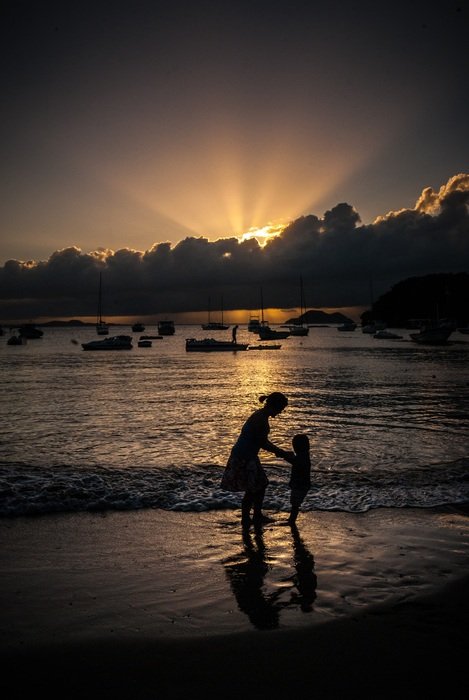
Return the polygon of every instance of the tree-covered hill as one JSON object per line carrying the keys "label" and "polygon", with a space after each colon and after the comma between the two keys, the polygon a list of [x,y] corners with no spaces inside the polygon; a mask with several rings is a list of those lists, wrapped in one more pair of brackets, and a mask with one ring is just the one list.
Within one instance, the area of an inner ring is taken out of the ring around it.
{"label": "tree-covered hill", "polygon": [[420,277],[411,277],[396,284],[373,304],[371,311],[367,311],[361,316],[363,325],[377,319],[384,322],[391,327],[408,327],[414,319],[438,320],[447,319],[454,321],[456,325],[467,325],[469,321],[469,273],[451,273],[433,274]]}

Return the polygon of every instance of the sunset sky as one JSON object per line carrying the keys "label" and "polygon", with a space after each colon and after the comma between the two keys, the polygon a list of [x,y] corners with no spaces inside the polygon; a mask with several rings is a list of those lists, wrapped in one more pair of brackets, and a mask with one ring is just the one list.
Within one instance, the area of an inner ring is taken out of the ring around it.
{"label": "sunset sky", "polygon": [[[158,289],[160,309],[184,309],[194,267],[214,255],[233,262],[239,252],[216,244],[270,226],[281,227],[310,214],[323,223],[308,228],[329,236],[327,261],[337,255],[345,265],[351,250],[334,227],[323,225],[327,212],[369,236],[378,235],[377,219],[401,224],[392,241],[406,262],[404,220],[389,212],[414,211],[424,189],[428,200],[454,190],[469,193],[469,153],[467,96],[469,16],[468,1],[432,5],[426,2],[229,2],[121,2],[31,3],[5,1],[1,10],[2,94],[0,317],[28,314],[86,314],[89,306],[59,304],[59,298],[79,298],[59,282],[73,270],[98,261],[115,291],[115,313],[138,313],[144,294],[134,289],[138,303],[118,310],[117,269],[124,259],[127,272],[153,255],[161,271],[163,258],[179,263],[178,292],[167,282]],[[452,252],[446,239],[423,245],[425,264],[401,266],[392,254],[392,269],[377,276],[378,290],[408,274],[468,269],[467,197],[458,211],[458,243]],[[337,306],[368,302],[362,269],[341,293],[329,293],[320,283],[310,285],[310,305]],[[209,269],[195,281],[199,306],[211,290],[218,295],[225,279],[225,271]],[[236,292],[232,277],[225,295],[229,306],[250,302]],[[95,274],[75,282],[96,294]],[[291,280],[314,273],[314,259],[306,270],[291,269]],[[247,286],[263,282],[244,268]],[[27,268],[8,265],[7,261],[31,262]],[[334,279],[345,278],[337,259]],[[40,301],[43,287],[48,286],[47,305]],[[19,299],[39,299],[28,309]],[[419,214],[439,214],[420,205]],[[282,244],[292,251],[293,236]],[[443,265],[441,247],[448,255]]]}

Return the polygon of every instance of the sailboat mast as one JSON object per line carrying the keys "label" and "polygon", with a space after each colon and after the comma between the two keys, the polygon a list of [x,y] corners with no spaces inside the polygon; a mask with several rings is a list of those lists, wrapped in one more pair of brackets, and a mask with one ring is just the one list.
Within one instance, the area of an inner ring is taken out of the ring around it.
{"label": "sailboat mast", "polygon": [[304,298],[303,283],[302,276],[300,276],[300,314],[301,322],[303,325],[304,319],[304,315],[305,309]]}
{"label": "sailboat mast", "polygon": [[100,323],[102,322],[102,274],[100,271],[99,276],[99,282],[98,303],[98,313],[97,322]]}

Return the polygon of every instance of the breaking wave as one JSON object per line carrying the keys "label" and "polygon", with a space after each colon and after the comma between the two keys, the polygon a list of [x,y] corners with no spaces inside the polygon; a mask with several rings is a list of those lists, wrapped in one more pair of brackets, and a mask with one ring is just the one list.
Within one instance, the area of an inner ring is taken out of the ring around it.
{"label": "breaking wave", "polygon": [[[239,508],[242,494],[226,492],[220,488],[220,480],[223,469],[220,465],[149,467],[117,467],[95,466],[87,468],[64,465],[47,468],[23,464],[2,463],[0,467],[0,517],[32,516],[53,513],[90,512],[152,508],[167,510],[195,512]],[[306,511],[316,510],[354,512],[363,512],[378,507],[391,508],[413,507],[426,508],[469,502],[469,459],[460,459],[452,462],[426,465],[400,471],[379,469],[365,472],[357,470],[312,470],[313,485],[302,507]],[[289,511],[288,468],[268,466],[269,483],[265,500],[265,508],[277,511]]]}

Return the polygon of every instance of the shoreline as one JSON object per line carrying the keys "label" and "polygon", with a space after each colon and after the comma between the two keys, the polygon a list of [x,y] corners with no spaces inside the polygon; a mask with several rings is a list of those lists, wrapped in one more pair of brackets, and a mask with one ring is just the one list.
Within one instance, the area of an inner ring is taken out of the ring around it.
{"label": "shoreline", "polygon": [[354,688],[382,693],[402,691],[413,678],[431,694],[444,665],[450,669],[451,683],[462,675],[467,651],[466,633],[469,614],[466,592],[469,581],[469,519],[464,509],[374,511],[358,514],[313,512],[300,514],[297,534],[280,524],[283,518],[242,540],[238,512],[186,513],[147,511],[24,518],[0,521],[2,546],[1,591],[3,622],[0,643],[5,669],[1,686],[9,685],[9,697],[24,697],[26,691],[42,688],[55,697],[90,696],[90,686],[104,697],[178,698],[201,689],[205,696],[252,697],[261,693],[316,691],[316,697],[340,698]]}

